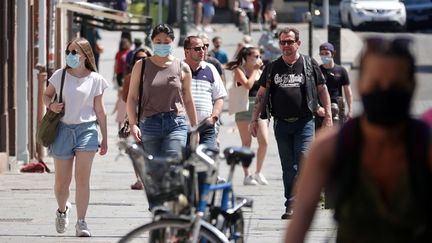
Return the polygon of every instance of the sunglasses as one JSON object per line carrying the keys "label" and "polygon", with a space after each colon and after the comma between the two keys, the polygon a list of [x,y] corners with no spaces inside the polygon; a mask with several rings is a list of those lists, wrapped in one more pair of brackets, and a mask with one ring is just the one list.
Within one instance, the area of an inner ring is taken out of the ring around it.
{"label": "sunglasses", "polygon": [[280,39],[279,44],[283,46],[288,45],[290,46],[294,44],[295,43],[297,42],[294,40],[281,40]]}
{"label": "sunglasses", "polygon": [[209,44],[207,43],[208,44],[204,44],[204,46],[206,49],[209,48]]}
{"label": "sunglasses", "polygon": [[370,37],[365,39],[365,42],[368,50],[379,50],[383,51],[384,50],[405,51],[410,50],[410,47],[413,42],[414,41],[410,38],[406,37],[390,38],[374,37]]}
{"label": "sunglasses", "polygon": [[66,49],[65,54],[68,55],[71,53],[73,55],[75,55],[80,54],[75,50],[73,50],[69,51],[71,50],[67,50]]}
{"label": "sunglasses", "polygon": [[200,47],[186,48],[188,49],[192,49],[197,52],[202,51],[204,51],[206,47],[204,46],[198,46]]}

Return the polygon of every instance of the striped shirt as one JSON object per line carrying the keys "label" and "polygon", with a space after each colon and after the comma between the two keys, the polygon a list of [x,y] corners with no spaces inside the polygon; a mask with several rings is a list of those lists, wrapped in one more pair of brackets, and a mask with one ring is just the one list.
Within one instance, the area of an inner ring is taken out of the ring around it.
{"label": "striped shirt", "polygon": [[198,120],[200,122],[207,118],[211,116],[213,109],[213,105],[216,100],[227,96],[227,93],[220,76],[215,67],[211,64],[207,62],[203,61],[200,64],[200,65],[196,71],[192,71],[192,95],[193,99],[196,109]]}

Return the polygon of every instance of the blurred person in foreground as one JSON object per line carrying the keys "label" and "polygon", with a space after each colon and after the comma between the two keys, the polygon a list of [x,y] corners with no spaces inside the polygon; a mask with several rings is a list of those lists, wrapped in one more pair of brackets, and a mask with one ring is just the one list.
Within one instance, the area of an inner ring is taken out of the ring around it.
{"label": "blurred person in foreground", "polygon": [[297,185],[297,198],[294,206],[296,212],[286,232],[285,242],[304,242],[305,236],[313,217],[323,186],[334,192],[335,219],[338,221],[337,242],[429,242],[432,238],[432,154],[430,130],[426,124],[411,117],[409,112],[412,98],[416,84],[415,75],[415,60],[409,48],[410,39],[384,39],[377,37],[369,37],[365,42],[365,46],[360,61],[358,88],[364,108],[363,113],[358,117],[351,119],[339,129],[328,129],[319,134],[305,160]]}

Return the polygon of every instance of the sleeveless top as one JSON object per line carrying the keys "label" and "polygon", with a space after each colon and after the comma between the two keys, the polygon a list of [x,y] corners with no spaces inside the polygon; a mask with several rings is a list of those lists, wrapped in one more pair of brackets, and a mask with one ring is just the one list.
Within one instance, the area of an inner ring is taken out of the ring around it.
{"label": "sleeveless top", "polygon": [[[253,85],[249,91],[248,96],[253,98],[257,96],[256,95],[258,91],[261,86],[259,82],[258,82],[261,76],[262,72],[263,71],[259,70],[259,75],[257,79],[255,81]],[[245,71],[244,67],[240,67],[240,68],[243,72],[244,73],[246,78],[249,79],[249,76],[246,75],[246,69]],[[242,86],[242,84],[240,82],[236,81],[237,86]]]}
{"label": "sleeveless top", "polygon": [[369,176],[366,170],[360,164],[357,176],[358,180],[353,189],[352,193],[341,206],[339,212],[337,242],[347,242],[351,243],[362,242],[390,242],[394,243],[403,242],[421,242],[421,238],[424,237],[424,225],[419,218],[419,212],[415,204],[408,171],[403,175],[399,179],[396,190],[390,195],[388,204],[384,202],[381,194]]}
{"label": "sleeveless top", "polygon": [[164,112],[173,112],[179,115],[185,115],[185,110],[182,92],[181,69],[181,61],[177,59],[173,60],[171,65],[165,67],[161,67],[155,64],[149,59],[148,59],[145,66],[143,81],[142,113],[140,119]]}

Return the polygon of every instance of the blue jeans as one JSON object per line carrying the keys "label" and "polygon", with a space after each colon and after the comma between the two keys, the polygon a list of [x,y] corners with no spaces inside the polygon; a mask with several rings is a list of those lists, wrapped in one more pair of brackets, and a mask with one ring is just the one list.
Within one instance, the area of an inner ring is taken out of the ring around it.
{"label": "blue jeans", "polygon": [[275,118],[274,123],[274,132],[277,143],[283,173],[284,195],[286,199],[285,203],[285,207],[289,207],[293,200],[292,189],[297,175],[300,168],[300,162],[307,151],[314,136],[314,120],[311,116],[306,118],[301,118],[294,122],[289,122],[281,119]]}
{"label": "blue jeans", "polygon": [[142,136],[142,143],[145,152],[155,156],[179,156],[183,148],[186,144],[188,126],[187,125],[185,116],[178,116],[172,112],[162,112],[149,117],[144,118],[140,123],[140,128]]}
{"label": "blue jeans", "polygon": [[216,141],[216,130],[215,125],[209,125],[198,135],[200,136],[200,140],[199,142],[200,144],[204,144],[211,148],[215,148],[217,146]]}

